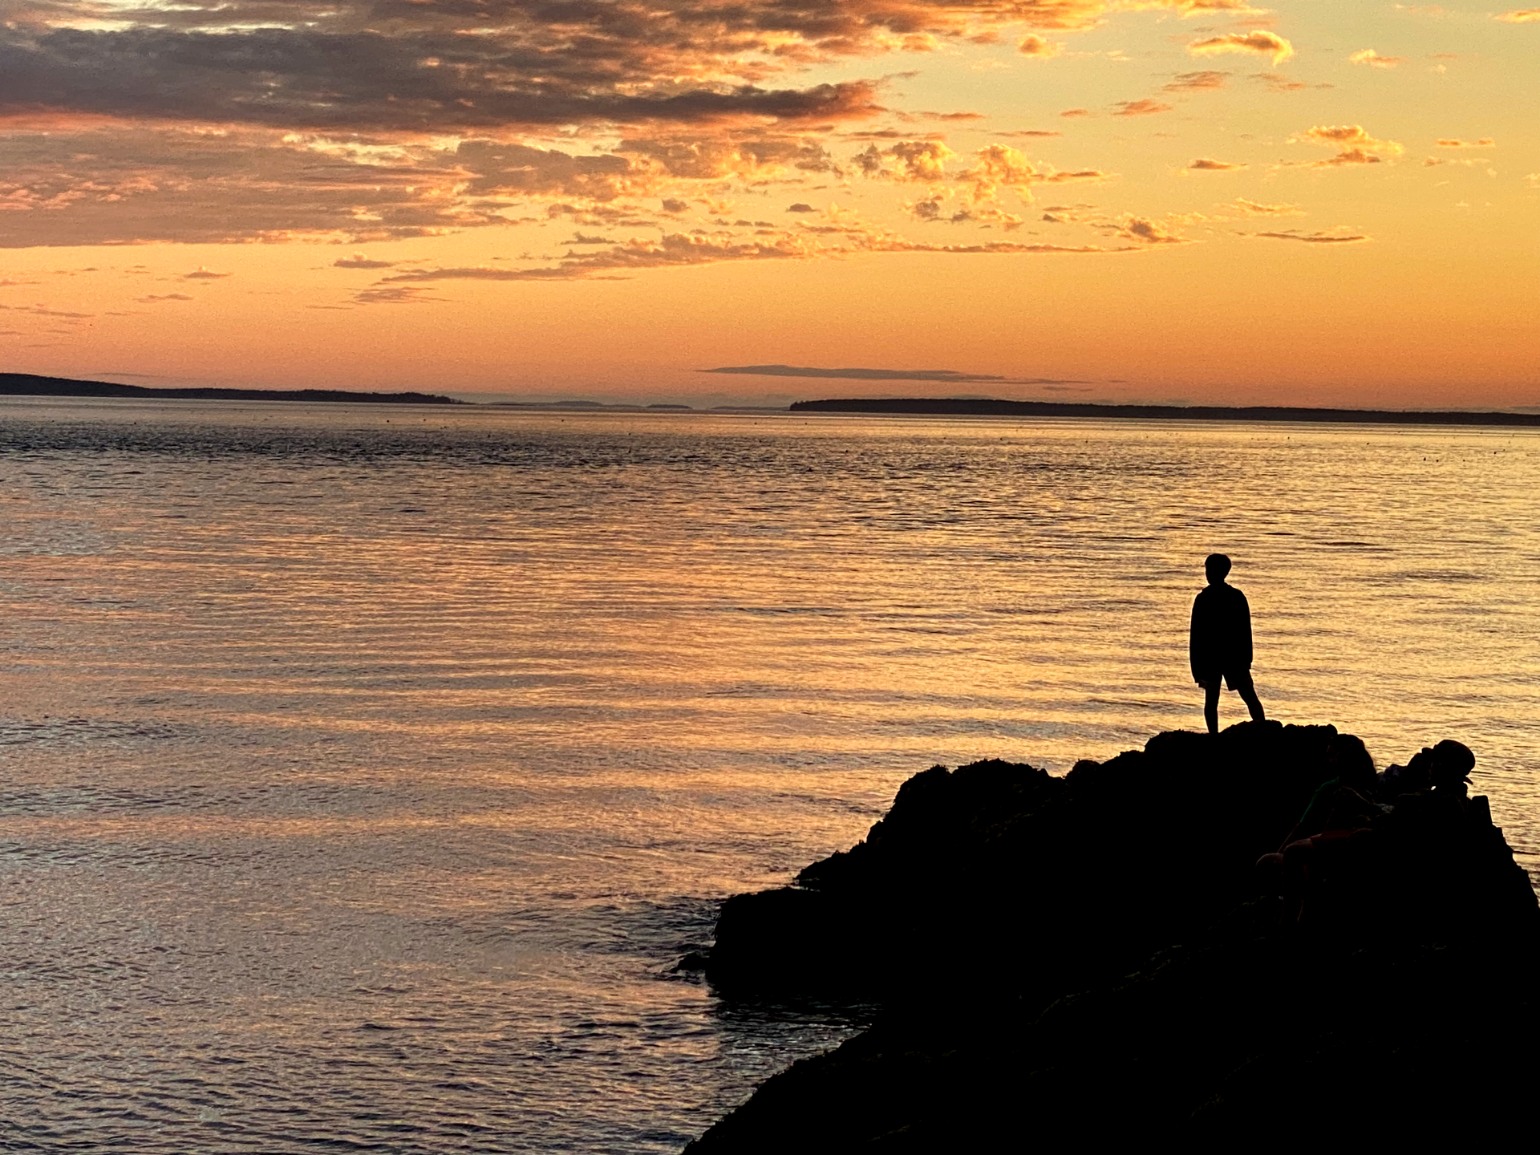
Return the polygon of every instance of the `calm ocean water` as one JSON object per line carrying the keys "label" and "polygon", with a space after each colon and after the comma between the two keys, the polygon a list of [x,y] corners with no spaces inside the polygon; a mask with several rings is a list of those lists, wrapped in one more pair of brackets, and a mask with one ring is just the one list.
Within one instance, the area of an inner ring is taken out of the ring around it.
{"label": "calm ocean water", "polygon": [[709,935],[716,902],[857,840],[912,772],[997,755],[1061,770],[1203,720],[1185,665],[1186,618],[1206,552],[1226,550],[1254,609],[1258,688],[1272,716],[1356,731],[1383,765],[1447,736],[1477,750],[1476,782],[1533,876],[1540,867],[1540,434],[1510,431],[640,414],[7,400],[0,412],[0,1148],[84,1152],[297,1152],[348,1147],[396,1152],[674,1151],[781,1065],[849,1033],[839,1015],[726,1008],[668,967]]}

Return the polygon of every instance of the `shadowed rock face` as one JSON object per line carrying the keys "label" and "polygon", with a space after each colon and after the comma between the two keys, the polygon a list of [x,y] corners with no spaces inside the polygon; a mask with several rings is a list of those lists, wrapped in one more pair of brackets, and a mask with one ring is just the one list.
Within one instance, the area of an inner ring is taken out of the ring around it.
{"label": "shadowed rock face", "polygon": [[[1469,750],[1448,742],[1349,790],[1352,744],[1331,728],[1244,723],[1215,736],[1170,732],[1105,763],[1081,762],[1062,780],[1028,766],[994,761],[915,775],[861,844],[807,867],[792,886],[727,901],[705,973],[726,998],[879,998],[891,1009],[876,1027],[829,1055],[797,1064],[691,1146],[691,1152],[817,1150],[941,1151],[1023,1146],[1032,1141],[1185,1137],[1254,1142],[1286,1119],[1294,1136],[1322,1127],[1421,1137],[1442,1127],[1465,1136],[1500,1103],[1529,1109],[1523,1081],[1540,1073],[1533,1059],[1509,1059],[1509,1033],[1540,1025],[1530,988],[1540,957],[1540,908],[1482,800],[1464,797]],[[1454,1087],[1491,1087],[1481,1115]]]}

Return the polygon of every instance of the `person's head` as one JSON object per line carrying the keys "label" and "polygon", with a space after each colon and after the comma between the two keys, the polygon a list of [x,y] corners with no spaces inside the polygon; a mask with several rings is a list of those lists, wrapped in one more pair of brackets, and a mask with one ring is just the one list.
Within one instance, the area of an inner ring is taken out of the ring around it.
{"label": "person's head", "polygon": [[1475,757],[1469,747],[1457,741],[1446,739],[1436,744],[1431,750],[1432,764],[1430,776],[1435,788],[1455,788],[1458,793],[1465,794],[1464,785],[1469,782],[1468,776],[1475,766]]}
{"label": "person's head", "polygon": [[1205,561],[1205,571],[1209,584],[1221,584],[1230,571],[1231,567],[1231,560],[1224,554],[1215,553],[1208,556]]}

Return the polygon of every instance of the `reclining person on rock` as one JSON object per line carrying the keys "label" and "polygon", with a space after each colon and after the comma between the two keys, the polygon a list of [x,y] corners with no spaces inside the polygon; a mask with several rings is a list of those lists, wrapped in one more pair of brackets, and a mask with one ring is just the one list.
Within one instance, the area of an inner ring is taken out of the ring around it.
{"label": "reclining person on rock", "polygon": [[1377,777],[1372,757],[1361,739],[1351,734],[1339,734],[1328,744],[1323,772],[1327,775],[1314,792],[1302,815],[1280,846],[1280,852],[1291,844],[1304,839],[1328,838],[1356,832],[1373,824],[1385,811],[1373,801]]}
{"label": "reclining person on rock", "polygon": [[[1363,742],[1355,736],[1343,734],[1334,738],[1326,751],[1325,779],[1315,791],[1298,821],[1273,853],[1262,856],[1256,863],[1263,891],[1281,896],[1284,926],[1301,926],[1311,921],[1319,922],[1324,907],[1340,918],[1360,916],[1367,901],[1375,852],[1375,823],[1389,810],[1372,800],[1377,781],[1373,760]],[[1307,918],[1307,905],[1317,917],[1313,920]]]}
{"label": "reclining person on rock", "polygon": [[1218,733],[1218,708],[1221,680],[1240,695],[1248,707],[1252,721],[1265,721],[1265,715],[1255,689],[1250,671],[1253,655],[1249,605],[1242,591],[1224,582],[1232,564],[1225,554],[1208,555],[1204,565],[1209,585],[1197,594],[1193,605],[1190,634],[1190,660],[1193,677],[1205,690],[1204,713],[1209,733]]}

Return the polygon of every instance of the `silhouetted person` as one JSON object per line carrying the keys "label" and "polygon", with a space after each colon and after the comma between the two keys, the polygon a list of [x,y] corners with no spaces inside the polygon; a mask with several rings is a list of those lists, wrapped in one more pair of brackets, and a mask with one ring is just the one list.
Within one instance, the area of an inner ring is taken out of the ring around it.
{"label": "silhouetted person", "polygon": [[1190,659],[1194,680],[1205,688],[1205,717],[1209,733],[1218,733],[1218,703],[1222,680],[1230,689],[1239,693],[1249,708],[1252,721],[1264,721],[1265,714],[1256,693],[1250,671],[1253,654],[1249,605],[1243,593],[1224,581],[1231,568],[1230,558],[1222,554],[1210,554],[1204,563],[1209,585],[1198,594],[1193,605],[1190,636]]}

